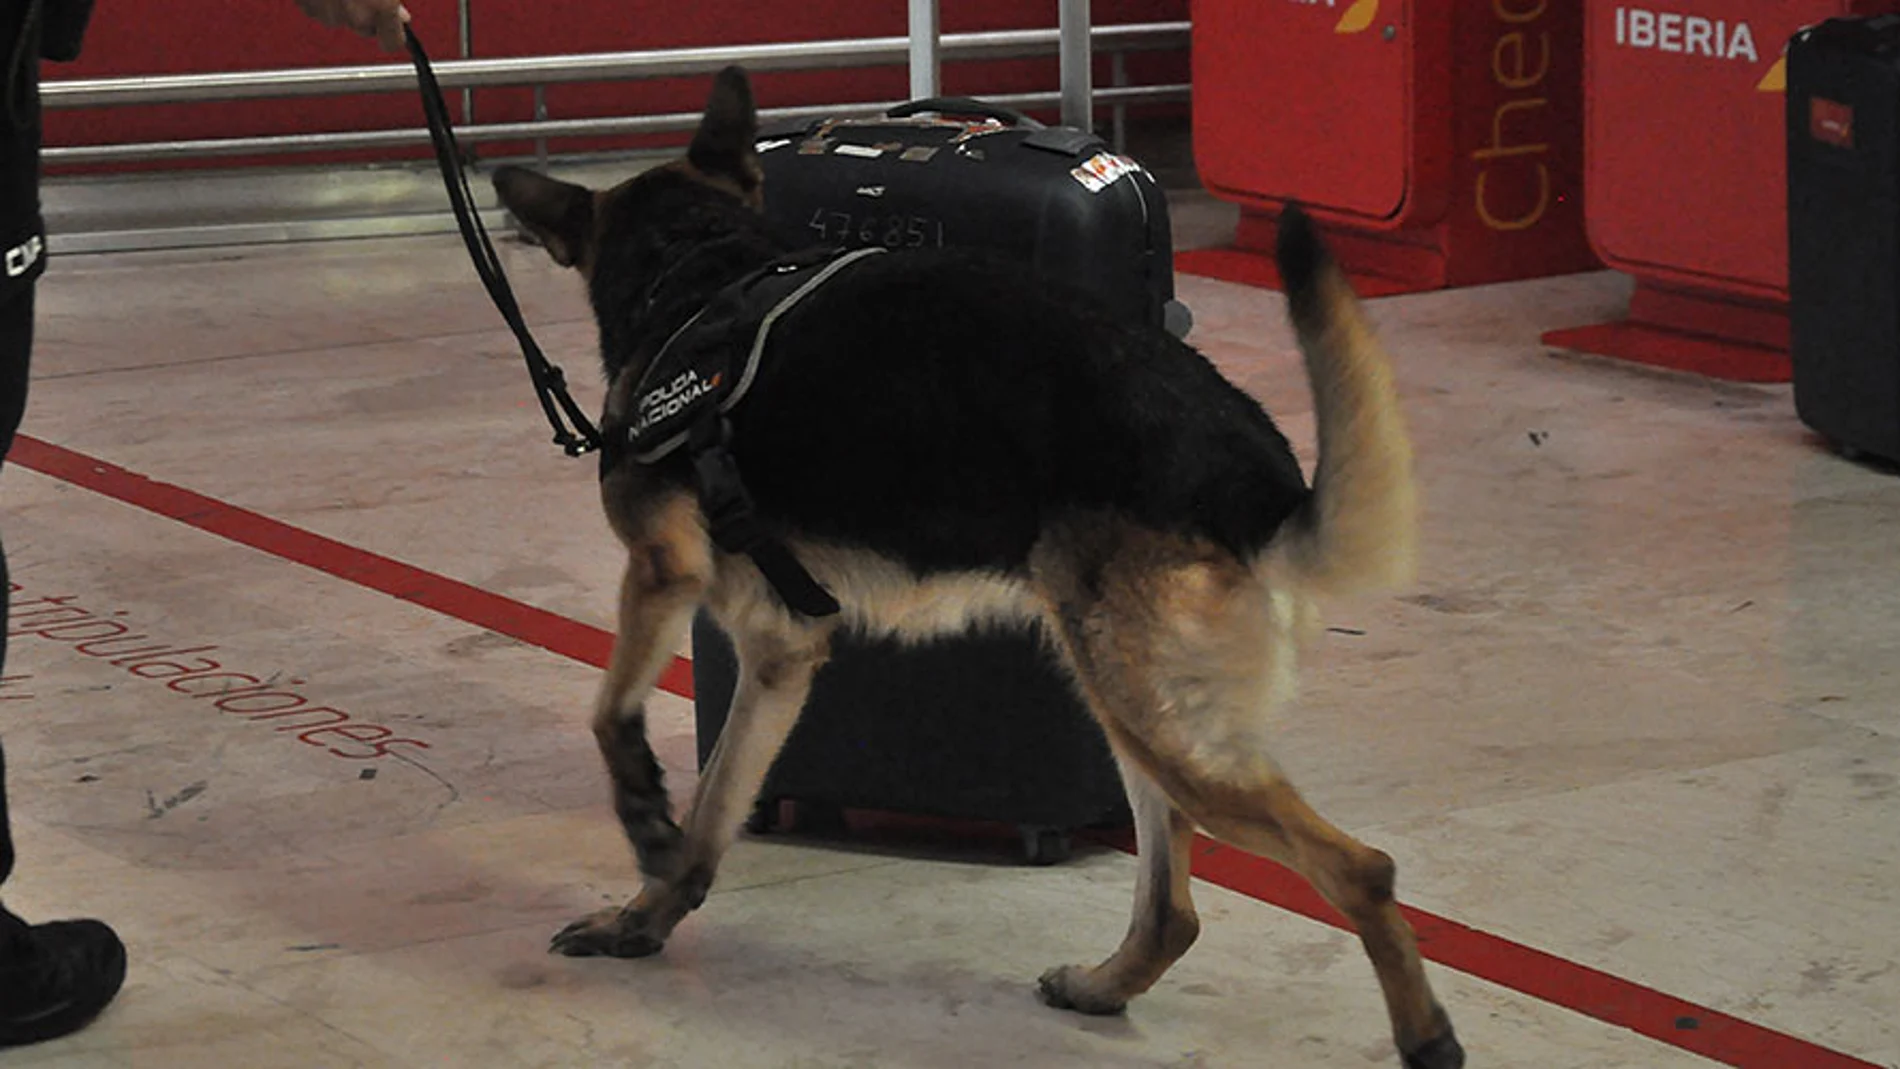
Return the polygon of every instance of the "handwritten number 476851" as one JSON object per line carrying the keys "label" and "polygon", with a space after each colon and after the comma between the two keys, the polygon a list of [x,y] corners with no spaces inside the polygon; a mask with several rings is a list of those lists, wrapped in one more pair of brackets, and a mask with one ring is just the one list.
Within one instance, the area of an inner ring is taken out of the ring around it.
{"label": "handwritten number 476851", "polygon": [[944,229],[942,221],[914,215],[866,216],[860,219],[849,212],[821,209],[815,211],[808,225],[823,242],[864,247],[879,245],[889,248],[913,248],[944,245]]}

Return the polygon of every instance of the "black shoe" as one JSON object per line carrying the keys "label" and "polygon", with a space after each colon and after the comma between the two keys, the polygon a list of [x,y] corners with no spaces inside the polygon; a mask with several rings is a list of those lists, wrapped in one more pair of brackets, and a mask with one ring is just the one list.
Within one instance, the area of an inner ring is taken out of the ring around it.
{"label": "black shoe", "polygon": [[126,973],[125,948],[111,928],[96,920],[72,920],[35,925],[19,935],[0,960],[0,1048],[22,1046],[54,1039],[78,1030],[90,1022],[111,1002],[121,987]]}

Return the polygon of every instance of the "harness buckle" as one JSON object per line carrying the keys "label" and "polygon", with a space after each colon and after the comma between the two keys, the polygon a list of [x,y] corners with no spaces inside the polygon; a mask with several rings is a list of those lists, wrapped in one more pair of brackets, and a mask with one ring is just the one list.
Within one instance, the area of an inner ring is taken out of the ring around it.
{"label": "harness buckle", "polygon": [[723,416],[711,415],[696,422],[690,433],[688,446],[694,470],[696,487],[716,545],[727,552],[747,553],[758,544],[763,535],[750,496],[741,479],[736,462],[727,446],[731,436],[730,424]]}

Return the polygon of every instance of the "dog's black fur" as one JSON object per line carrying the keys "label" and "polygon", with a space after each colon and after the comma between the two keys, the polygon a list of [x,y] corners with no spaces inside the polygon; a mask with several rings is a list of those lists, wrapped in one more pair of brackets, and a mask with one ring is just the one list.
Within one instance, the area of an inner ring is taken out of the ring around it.
{"label": "dog's black fur", "polygon": [[[1202,536],[1238,556],[1257,553],[1309,494],[1289,443],[1256,401],[1229,383],[1196,350],[1156,332],[1125,326],[1088,296],[1034,274],[1017,262],[970,250],[930,250],[875,256],[838,276],[783,319],[746,402],[734,412],[732,450],[764,516],[798,532],[891,556],[921,574],[962,569],[1019,570],[1051,513],[1117,510],[1157,529]],[[760,214],[676,171],[648,174],[614,197],[597,220],[600,255],[589,282],[608,378],[639,373],[665,340],[721,287],[789,250]],[[682,458],[660,468],[683,486],[690,473]]]}
{"label": "dog's black fur", "polygon": [[[1257,745],[1259,719],[1281,692],[1308,594],[1376,586],[1409,573],[1413,541],[1411,463],[1389,371],[1346,283],[1301,212],[1284,216],[1280,259],[1315,392],[1322,455],[1313,489],[1271,417],[1194,349],[1156,329],[1132,326],[1087,294],[983,252],[944,250],[889,252],[852,265],[781,319],[749,395],[733,413],[731,450],[765,524],[843,583],[841,619],[800,620],[770,601],[749,561],[713,552],[684,450],[647,467],[619,457],[603,473],[603,503],[629,554],[616,647],[594,722],[621,820],[649,881],[634,902],[569,924],[553,941],[564,954],[656,954],[675,925],[703,900],[722,854],[842,625],[926,639],[978,618],[1040,623],[1107,732],[1136,803],[1146,873],[1128,941],[1102,966],[1051,969],[1041,986],[1052,1005],[1114,1013],[1186,951],[1199,930],[1186,887],[1193,824],[1299,867],[1356,925],[1379,974],[1407,1069],[1458,1069],[1464,1058],[1393,899],[1393,862],[1313,814]],[[629,414],[632,388],[665,341],[724,287],[791,250],[761,214],[750,90],[741,71],[723,71],[688,155],[601,194],[510,167],[494,176],[504,202],[555,258],[587,276],[609,388],[607,424]],[[741,647],[740,689],[684,833],[674,824],[645,733],[642,700],[682,623],[703,603]]]}

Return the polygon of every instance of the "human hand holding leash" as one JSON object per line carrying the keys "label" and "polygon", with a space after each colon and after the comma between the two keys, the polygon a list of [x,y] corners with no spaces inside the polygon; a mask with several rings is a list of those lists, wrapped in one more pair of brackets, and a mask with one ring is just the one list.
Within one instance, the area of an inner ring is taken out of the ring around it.
{"label": "human hand holding leash", "polygon": [[399,52],[404,49],[404,28],[411,18],[400,0],[297,0],[298,5],[309,15],[327,26],[344,26],[366,36],[374,36],[385,51]]}

